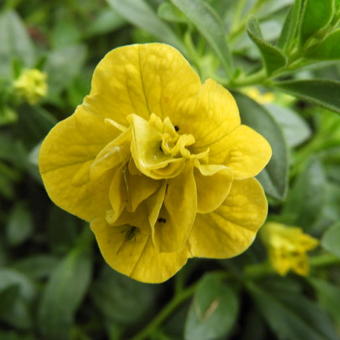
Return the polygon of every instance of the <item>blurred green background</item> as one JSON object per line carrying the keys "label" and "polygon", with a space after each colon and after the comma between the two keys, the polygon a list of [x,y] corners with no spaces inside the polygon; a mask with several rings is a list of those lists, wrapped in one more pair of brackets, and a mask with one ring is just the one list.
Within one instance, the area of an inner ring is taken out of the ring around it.
{"label": "blurred green background", "polygon": [[[0,340],[57,339],[134,339],[176,339],[200,340],[219,339],[257,340],[268,339],[307,339],[311,340],[340,339],[340,224],[340,119],[327,104],[322,108],[303,99],[285,95],[266,78],[237,78],[229,83],[215,50],[200,27],[169,1],[155,0],[94,1],[90,0],[6,0],[0,0],[0,7],[0,336]],[[258,238],[247,253],[231,260],[192,260],[172,279],[161,285],[142,284],[116,273],[105,264],[86,224],[52,204],[43,188],[37,167],[37,155],[41,141],[56,123],[70,115],[88,92],[94,67],[107,52],[120,45],[164,40],[180,48],[203,79],[211,77],[241,93],[236,94],[243,121],[267,135],[273,147],[274,154],[271,166],[260,178],[270,199],[270,220],[301,227],[306,232],[321,240],[321,246],[311,255],[311,276],[303,278],[293,274],[281,278],[268,264],[265,247]],[[209,7],[219,15],[235,64],[235,75],[244,75],[261,69],[261,55],[246,33],[247,22],[254,15],[259,19],[264,40],[274,41],[280,37],[282,27],[293,0],[233,1],[205,0]],[[48,92],[32,105],[16,89],[14,84],[24,70],[35,68],[47,74]],[[285,79],[324,79],[338,81],[340,77],[340,56],[322,59],[317,67],[301,68],[292,75],[280,74]],[[250,94],[248,86],[257,86],[257,95]],[[332,99],[339,111],[339,92]],[[263,99],[263,92],[271,94],[270,99]]]}

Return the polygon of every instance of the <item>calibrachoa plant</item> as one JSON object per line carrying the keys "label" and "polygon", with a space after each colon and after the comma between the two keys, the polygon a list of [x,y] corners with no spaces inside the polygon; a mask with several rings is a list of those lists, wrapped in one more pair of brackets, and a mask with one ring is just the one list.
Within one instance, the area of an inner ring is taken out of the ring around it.
{"label": "calibrachoa plant", "polygon": [[5,0],[0,3],[0,262],[0,340],[86,340],[90,339],[131,340],[285,339],[338,340],[340,335],[340,208],[340,66],[340,0],[105,0],[14,1]]}
{"label": "calibrachoa plant", "polygon": [[40,150],[39,167],[46,188],[52,200],[66,210],[90,222],[102,253],[108,264],[117,270],[135,279],[146,282],[161,282],[168,279],[178,271],[190,257],[228,258],[239,254],[249,247],[267,215],[267,203],[262,187],[254,177],[265,167],[271,157],[271,148],[267,141],[252,129],[241,123],[237,105],[231,94],[210,78],[202,84],[198,76],[179,52],[166,44],[146,44],[122,47],[109,52],[99,64],[93,75],[91,91],[73,115],[55,126],[44,141]]}

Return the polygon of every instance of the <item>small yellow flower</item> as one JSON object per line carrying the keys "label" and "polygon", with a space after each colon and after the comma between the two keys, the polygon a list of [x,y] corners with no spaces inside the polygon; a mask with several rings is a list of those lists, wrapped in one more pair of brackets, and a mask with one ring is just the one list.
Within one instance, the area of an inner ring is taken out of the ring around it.
{"label": "small yellow flower", "polygon": [[165,281],[177,272],[190,257],[227,258],[243,252],[253,241],[267,214],[267,203],[262,187],[253,177],[259,173],[271,158],[271,148],[267,141],[252,129],[241,124],[237,105],[229,92],[212,80],[208,80],[203,84],[189,64],[177,50],[165,44],[153,43],[121,47],[109,52],[95,69],[90,93],[72,115],[54,127],[43,142],[40,153],[39,167],[48,194],[57,205],[90,223],[104,258],[111,267],[137,280],[154,283]]}
{"label": "small yellow flower", "polygon": [[259,91],[260,90],[256,87],[248,87],[244,89],[243,92],[255,101],[261,104],[268,104],[274,102],[275,98],[274,94],[270,92],[263,93]]}
{"label": "small yellow flower", "polygon": [[14,83],[14,88],[19,97],[24,99],[32,105],[37,103],[42,97],[46,96],[47,92],[47,75],[37,69],[25,69],[21,74],[18,79]]}
{"label": "small yellow flower", "polygon": [[294,227],[290,227],[274,222],[269,222],[262,229],[262,237],[268,250],[269,259],[274,269],[281,275],[286,275],[291,270],[300,275],[305,276],[309,274],[309,264],[307,252],[317,247],[319,243],[318,240],[303,232],[300,228]]}

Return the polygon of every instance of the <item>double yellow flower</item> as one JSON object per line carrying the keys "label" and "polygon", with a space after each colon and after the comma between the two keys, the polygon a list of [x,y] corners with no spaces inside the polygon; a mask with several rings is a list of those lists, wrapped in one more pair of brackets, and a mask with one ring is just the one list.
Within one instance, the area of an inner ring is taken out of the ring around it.
{"label": "double yellow flower", "polygon": [[237,255],[249,247],[267,215],[267,203],[262,187],[254,178],[268,162],[271,156],[271,148],[267,141],[251,128],[241,124],[237,106],[231,94],[211,79],[202,84],[198,76],[179,52],[171,46],[156,43],[140,45],[132,45],[115,49],[107,54],[95,69],[90,93],[72,115],[54,127],[43,142],[40,153],[40,171],[49,196],[60,207],[89,222],[105,259],[112,268],[137,280],[155,283],[165,281],[177,272],[190,257],[227,258]]}

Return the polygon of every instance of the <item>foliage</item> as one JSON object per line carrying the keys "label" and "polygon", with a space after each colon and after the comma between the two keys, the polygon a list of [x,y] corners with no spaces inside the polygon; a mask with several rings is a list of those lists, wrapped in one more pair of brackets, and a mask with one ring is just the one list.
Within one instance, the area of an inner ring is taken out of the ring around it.
{"label": "foliage", "polygon": [[[74,1],[8,0],[0,4],[0,219],[2,227],[0,242],[0,339],[213,339],[338,339],[340,335],[340,266],[339,242],[340,238],[340,117],[340,48],[340,4],[338,0],[242,0],[238,1],[204,0]],[[50,202],[42,186],[37,169],[37,158],[40,142],[56,122],[70,115],[88,92],[94,66],[112,48],[126,44],[154,41],[166,42],[179,48],[203,79],[212,78],[234,92],[243,121],[264,135],[272,145],[273,155],[271,162],[258,177],[266,191],[270,205],[268,220],[302,228],[304,232],[320,240],[320,245],[310,256],[311,273],[307,278],[290,273],[285,277],[279,276],[270,265],[264,244],[258,237],[248,252],[230,260],[192,260],[171,280],[159,286],[140,284],[116,273],[104,264],[87,225],[56,207]],[[15,92],[14,82],[24,70],[34,68],[47,73],[48,93],[39,103],[31,105]],[[273,102],[263,104],[247,95],[245,89],[250,86],[257,86],[261,93],[273,93]]]}

